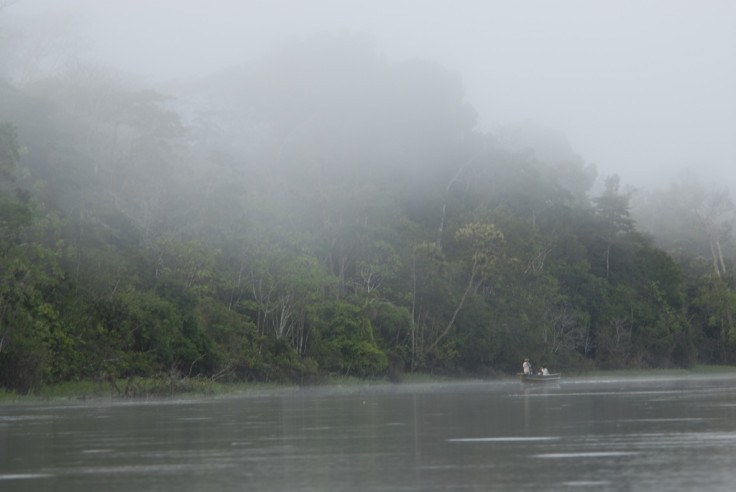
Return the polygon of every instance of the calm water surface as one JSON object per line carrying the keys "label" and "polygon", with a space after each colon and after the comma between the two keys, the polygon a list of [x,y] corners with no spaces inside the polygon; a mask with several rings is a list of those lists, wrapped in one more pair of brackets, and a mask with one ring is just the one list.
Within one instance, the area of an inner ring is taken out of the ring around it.
{"label": "calm water surface", "polygon": [[736,375],[705,378],[666,378],[590,380],[567,378],[553,388],[526,388],[515,382],[478,382],[389,386],[369,389],[334,388],[251,395],[238,398],[188,401],[112,402],[0,406],[0,491],[211,491],[476,490],[736,490]]}

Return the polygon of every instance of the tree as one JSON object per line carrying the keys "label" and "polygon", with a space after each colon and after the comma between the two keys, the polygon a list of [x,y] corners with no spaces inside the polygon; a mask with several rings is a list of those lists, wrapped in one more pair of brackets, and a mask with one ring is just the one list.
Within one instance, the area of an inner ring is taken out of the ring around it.
{"label": "tree", "polygon": [[[720,334],[714,337],[706,336],[706,340],[719,339],[722,348],[728,345],[726,333],[735,333],[732,308],[721,300],[731,295],[728,291],[733,291],[732,280],[733,272],[728,269],[729,259],[736,250],[732,236],[736,215],[736,210],[730,193],[727,189],[707,188],[694,176],[687,175],[672,183],[668,189],[649,193],[637,207],[636,212],[643,220],[643,227],[654,235],[658,245],[665,248],[677,257],[686,270],[686,274],[694,284],[692,288],[694,292],[692,306],[693,312],[700,313],[702,309],[709,313],[707,320],[697,316],[700,331],[708,333],[718,324]],[[706,299],[712,300],[715,304],[710,307],[705,306]],[[707,348],[705,352],[713,354],[721,351]],[[722,359],[722,354],[713,357]]]}
{"label": "tree", "polygon": [[525,128],[492,134],[474,133],[474,114],[464,100],[460,77],[439,65],[419,60],[388,62],[367,39],[353,36],[319,36],[288,41],[260,60],[207,79],[205,85],[189,89],[199,102],[173,99],[103,67],[82,64],[17,88],[0,82],[0,112],[18,126],[0,125],[0,372],[23,388],[64,379],[150,375],[164,370],[211,378],[303,381],[322,371],[369,377],[402,370],[455,371],[517,370],[518,359],[527,356],[560,366],[688,366],[698,349],[710,361],[727,360],[734,343],[729,317],[733,287],[728,201],[680,201],[689,232],[677,255],[685,271],[637,229],[629,213],[630,192],[621,192],[619,176],[608,177],[603,194],[592,201],[586,196],[595,174],[558,133]]}
{"label": "tree", "polygon": [[602,195],[594,200],[596,207],[596,213],[602,222],[604,247],[603,257],[604,257],[606,277],[610,272],[610,267],[611,251],[615,238],[619,233],[632,231],[634,222],[629,216],[629,202],[630,198],[629,194],[619,192],[620,181],[620,177],[615,174],[606,178],[605,183],[605,189]]}
{"label": "tree", "polygon": [[502,233],[492,224],[471,223],[459,228],[455,235],[456,241],[469,249],[470,257],[470,263],[465,288],[446,326],[425,349],[425,353],[431,352],[437,345],[450,331],[453,327],[458,314],[462,310],[467,298],[471,293],[475,293],[482,283],[491,273],[497,261],[503,257],[503,248],[504,238]]}
{"label": "tree", "polygon": [[34,205],[27,192],[21,189],[10,190],[15,170],[20,158],[20,151],[14,126],[3,122],[0,126],[0,385],[22,391],[36,390],[50,379],[52,370],[51,341],[64,329],[58,310],[50,300],[50,295],[62,282],[62,275],[57,263],[58,251],[44,246],[37,238],[43,233],[44,221],[39,222],[34,226]]}
{"label": "tree", "polygon": [[696,176],[686,174],[670,184],[667,188],[638,193],[633,203],[632,212],[642,230],[653,235],[658,246],[670,252],[684,251],[710,258],[714,274],[723,273],[723,259],[733,256],[736,251],[732,235],[736,213],[732,197],[728,189],[724,188],[705,186]]}
{"label": "tree", "polygon": [[345,375],[374,376],[381,374],[388,367],[388,361],[386,355],[376,344],[371,323],[361,308],[350,304],[344,301],[337,301],[324,304],[324,308],[319,308],[312,314],[318,316],[320,320],[314,319],[317,342],[312,352],[319,365],[326,370]]}
{"label": "tree", "polygon": [[8,122],[0,122],[0,179],[7,180],[11,180],[16,166],[20,158],[20,147],[17,138],[17,132],[14,126]]}
{"label": "tree", "polygon": [[19,284],[18,279],[23,276],[24,268],[24,263],[19,261],[12,255],[17,247],[17,238],[22,228],[31,223],[31,211],[28,204],[6,197],[8,184],[14,180],[13,173],[20,157],[19,147],[15,128],[11,123],[0,123],[0,355],[11,330],[5,315],[17,301],[17,296],[24,290]]}
{"label": "tree", "polygon": [[393,247],[382,239],[369,245],[363,253],[357,263],[360,284],[367,296],[381,287],[385,281],[390,279],[396,272],[400,265],[400,260]]}

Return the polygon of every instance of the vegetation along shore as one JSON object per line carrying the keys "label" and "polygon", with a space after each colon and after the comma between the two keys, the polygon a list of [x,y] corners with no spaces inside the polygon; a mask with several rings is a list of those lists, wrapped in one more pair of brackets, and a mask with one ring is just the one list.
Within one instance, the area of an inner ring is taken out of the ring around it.
{"label": "vegetation along shore", "polygon": [[0,79],[0,385],[4,395],[71,393],[140,397],[178,393],[216,393],[243,384],[309,385],[334,377],[392,380],[419,373],[460,377],[517,373],[525,356],[558,372],[615,369],[688,369],[700,364],[736,365],[736,292],[733,273],[736,244],[728,234],[734,224],[734,207],[728,192],[713,192],[692,179],[658,190],[624,190],[619,175],[601,176],[558,133],[527,124],[505,128],[502,133],[477,130],[475,110],[464,100],[461,78],[443,66],[419,60],[389,62],[363,37],[338,35],[282,43],[269,54],[246,65],[171,87],[151,87],[103,69],[78,64],[28,80]]}

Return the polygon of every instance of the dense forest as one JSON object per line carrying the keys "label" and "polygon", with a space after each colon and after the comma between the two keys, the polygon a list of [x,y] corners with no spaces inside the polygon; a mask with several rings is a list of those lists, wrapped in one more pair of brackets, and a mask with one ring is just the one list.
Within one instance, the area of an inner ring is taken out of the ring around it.
{"label": "dense forest", "polygon": [[25,392],[63,381],[167,375],[222,381],[314,382],[329,374],[396,379],[409,372],[486,375],[517,372],[524,357],[556,369],[689,367],[695,364],[736,363],[735,296],[732,261],[736,252],[730,233],[735,211],[729,195],[687,178],[654,191],[624,189],[620,176],[599,176],[559,133],[527,123],[485,133],[477,130],[475,113],[465,100],[460,75],[422,59],[388,62],[367,38],[323,35],[283,42],[262,58],[213,75],[154,88],[107,67],[80,62],[22,80],[4,73],[0,90],[0,387]]}

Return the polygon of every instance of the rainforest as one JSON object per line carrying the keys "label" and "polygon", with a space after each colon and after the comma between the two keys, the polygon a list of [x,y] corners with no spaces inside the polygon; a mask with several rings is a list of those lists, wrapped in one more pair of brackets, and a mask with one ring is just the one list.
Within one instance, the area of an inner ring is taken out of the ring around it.
{"label": "rainforest", "polygon": [[686,178],[651,191],[623,187],[621,175],[602,176],[573,149],[562,133],[527,121],[490,132],[477,130],[475,109],[465,100],[461,75],[434,62],[417,59],[390,62],[364,36],[345,34],[309,36],[279,43],[268,54],[232,68],[181,83],[152,87],[105,66],[79,63],[37,78],[0,80],[0,387],[23,394],[59,382],[169,376],[224,382],[261,381],[312,385],[331,375],[398,380],[410,373],[489,376],[519,372],[524,357],[555,370],[691,367],[697,364],[736,364],[733,205],[729,193]]}

